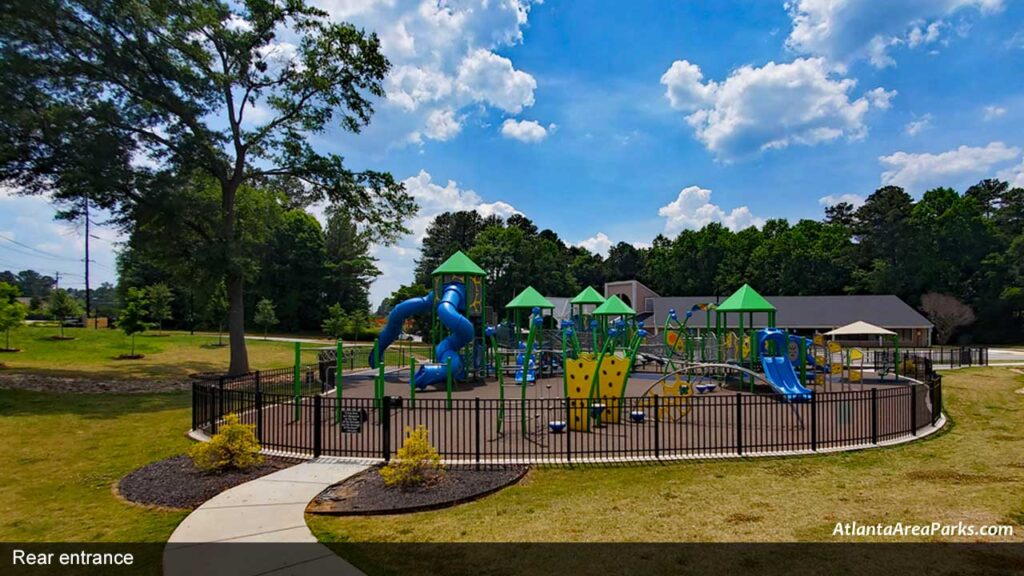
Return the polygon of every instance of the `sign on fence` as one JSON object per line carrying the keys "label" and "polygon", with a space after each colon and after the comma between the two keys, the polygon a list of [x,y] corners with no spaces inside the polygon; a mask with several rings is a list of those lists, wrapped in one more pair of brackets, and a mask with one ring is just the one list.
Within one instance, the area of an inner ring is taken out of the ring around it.
{"label": "sign on fence", "polygon": [[340,426],[343,433],[361,433],[362,424],[365,421],[364,410],[342,410],[341,413]]}

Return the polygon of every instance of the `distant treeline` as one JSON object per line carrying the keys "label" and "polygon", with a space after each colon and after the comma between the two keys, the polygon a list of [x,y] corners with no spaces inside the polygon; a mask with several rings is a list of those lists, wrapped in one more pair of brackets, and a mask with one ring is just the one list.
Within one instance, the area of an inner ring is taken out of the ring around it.
{"label": "distant treeline", "polygon": [[605,259],[578,246],[567,245],[552,230],[539,230],[528,218],[518,215],[503,220],[470,212],[443,213],[429,226],[415,273],[415,283],[428,286],[430,272],[455,250],[463,250],[489,273],[488,304],[498,310],[527,284],[551,296],[571,296],[588,284],[600,289],[605,281],[637,279],[663,295],[727,295],[746,282],[768,295],[895,294],[917,308],[923,295],[933,293],[950,295],[974,309],[976,320],[953,335],[954,341],[1024,341],[1024,191],[997,180],[983,180],[961,194],[950,188],[931,189],[916,201],[900,187],[888,186],[876,190],[859,208],[845,202],[826,208],[823,221],[804,220],[791,224],[785,220],[769,220],[763,227],[732,231],[715,222],[697,230],[684,230],[673,239],[659,234],[646,249],[623,242],[614,245]]}

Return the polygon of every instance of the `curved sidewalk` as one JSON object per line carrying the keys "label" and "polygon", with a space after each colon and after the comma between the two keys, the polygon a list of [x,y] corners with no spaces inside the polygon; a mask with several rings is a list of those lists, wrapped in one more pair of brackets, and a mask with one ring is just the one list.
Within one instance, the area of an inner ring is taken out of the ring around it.
{"label": "curved sidewalk", "polygon": [[[170,538],[164,552],[164,574],[171,576],[205,574],[252,576],[259,574],[323,574],[357,575],[362,573],[325,546],[318,544],[305,523],[304,514],[308,502],[327,487],[366,469],[370,463],[358,460],[331,458],[320,458],[302,463],[226,490],[203,504],[182,521]],[[283,543],[302,544],[293,546],[239,546],[227,554],[223,545],[227,543]]]}

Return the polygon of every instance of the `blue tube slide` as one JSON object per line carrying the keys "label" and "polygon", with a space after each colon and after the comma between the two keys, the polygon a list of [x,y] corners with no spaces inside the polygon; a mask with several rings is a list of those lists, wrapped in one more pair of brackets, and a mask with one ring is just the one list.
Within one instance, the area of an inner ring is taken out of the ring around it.
{"label": "blue tube slide", "polygon": [[[404,322],[408,317],[429,311],[433,298],[433,291],[424,296],[411,298],[396,305],[389,314],[386,325],[379,335],[379,350],[382,357],[385,351],[401,333]],[[377,367],[376,360],[372,351],[370,351],[369,365],[373,368]]]}
{"label": "blue tube slide", "polygon": [[[758,331],[758,344],[766,380],[770,383],[773,389],[783,395],[784,401],[809,401],[811,397],[811,391],[801,384],[799,378],[788,356],[788,338],[786,332],[780,329],[769,328]],[[774,342],[774,355],[769,355],[767,343]]]}
{"label": "blue tube slide", "polygon": [[446,382],[446,365],[450,359],[453,379],[462,379],[465,372],[459,350],[473,341],[474,333],[472,323],[460,312],[465,310],[465,286],[461,283],[449,283],[444,288],[437,309],[437,315],[442,324],[450,331],[450,335],[440,342],[435,349],[436,364],[428,364],[421,367],[415,377],[417,389],[422,389],[429,385]]}

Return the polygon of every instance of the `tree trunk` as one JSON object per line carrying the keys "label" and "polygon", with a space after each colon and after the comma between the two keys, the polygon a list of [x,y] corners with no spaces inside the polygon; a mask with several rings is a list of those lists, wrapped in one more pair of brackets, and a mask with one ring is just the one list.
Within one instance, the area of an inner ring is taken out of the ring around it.
{"label": "tree trunk", "polygon": [[235,198],[240,179],[233,179],[222,184],[222,238],[226,268],[226,286],[229,302],[228,327],[229,334],[230,356],[229,375],[248,374],[249,366],[245,337],[244,314],[244,274],[240,265],[234,262],[238,255],[235,227]]}

